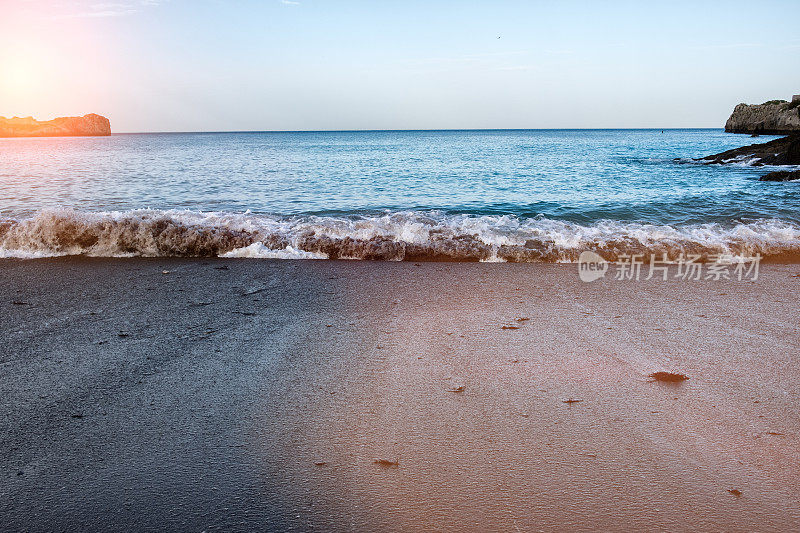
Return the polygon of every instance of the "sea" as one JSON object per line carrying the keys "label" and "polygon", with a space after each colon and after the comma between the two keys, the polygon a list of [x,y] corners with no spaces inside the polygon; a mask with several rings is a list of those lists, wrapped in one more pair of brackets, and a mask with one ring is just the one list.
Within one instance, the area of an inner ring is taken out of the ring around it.
{"label": "sea", "polygon": [[773,169],[743,161],[726,165],[699,164],[694,159],[774,137],[751,138],[714,129],[620,130],[502,130],[172,133],[116,134],[109,137],[0,139],[0,257],[24,259],[70,255],[101,257],[233,257],[263,259],[436,260],[457,261],[572,262],[585,250],[616,257],[628,254],[696,254],[706,259],[721,254],[794,260],[800,257],[800,183],[759,182],[758,177]]}

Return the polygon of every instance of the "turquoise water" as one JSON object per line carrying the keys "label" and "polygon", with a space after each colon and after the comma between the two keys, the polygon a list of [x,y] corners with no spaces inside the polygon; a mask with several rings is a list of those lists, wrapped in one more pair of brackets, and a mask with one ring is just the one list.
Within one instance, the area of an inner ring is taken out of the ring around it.
{"label": "turquoise water", "polygon": [[704,250],[751,246],[773,255],[797,249],[800,224],[799,184],[758,182],[764,167],[687,164],[687,160],[774,137],[756,139],[712,130],[500,130],[496,131],[318,132],[141,134],[93,138],[0,139],[0,255],[20,257],[69,254],[108,255],[212,255],[235,254],[260,257],[343,257],[381,259],[534,260],[568,260],[580,249],[611,246],[618,251],[673,247]]}

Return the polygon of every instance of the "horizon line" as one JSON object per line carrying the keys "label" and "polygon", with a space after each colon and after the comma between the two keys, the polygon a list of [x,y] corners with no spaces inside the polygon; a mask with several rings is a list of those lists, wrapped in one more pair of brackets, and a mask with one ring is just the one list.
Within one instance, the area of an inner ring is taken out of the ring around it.
{"label": "horizon line", "polygon": [[172,134],[209,134],[232,133],[338,133],[401,132],[447,132],[470,131],[590,131],[626,131],[647,130],[660,131],[695,130],[724,130],[724,127],[610,127],[606,128],[433,128],[427,129],[423,128],[401,129],[335,129],[281,130],[196,130],[174,131],[132,131],[112,132],[112,135]]}

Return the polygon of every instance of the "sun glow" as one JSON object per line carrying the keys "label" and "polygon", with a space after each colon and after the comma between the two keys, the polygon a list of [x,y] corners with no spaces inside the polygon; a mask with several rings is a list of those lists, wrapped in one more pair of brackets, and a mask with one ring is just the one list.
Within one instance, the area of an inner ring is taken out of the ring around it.
{"label": "sun glow", "polygon": [[0,66],[0,93],[7,99],[12,99],[19,98],[27,92],[34,90],[41,81],[40,70],[33,62],[19,56],[3,62]]}
{"label": "sun glow", "polygon": [[2,105],[0,109],[0,115],[14,115],[25,116],[34,115],[41,112],[41,103],[44,97],[50,97],[48,86],[48,66],[45,55],[40,54],[38,49],[33,47],[21,48],[14,47],[4,52],[0,57],[0,101]]}
{"label": "sun glow", "polygon": [[47,0],[40,2],[21,2],[15,9],[0,16],[0,116],[31,116],[44,121],[58,116],[81,115],[102,110],[102,96],[108,80],[113,78],[108,59],[111,48],[98,28],[100,21],[65,16],[63,3]]}

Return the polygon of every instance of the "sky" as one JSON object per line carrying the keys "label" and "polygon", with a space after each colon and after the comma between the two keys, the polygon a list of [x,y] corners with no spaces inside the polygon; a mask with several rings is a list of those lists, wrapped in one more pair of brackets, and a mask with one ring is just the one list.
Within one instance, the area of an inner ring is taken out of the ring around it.
{"label": "sky", "polygon": [[740,102],[756,103],[800,94],[800,30],[797,25],[798,0],[749,2],[657,1],[339,0],[0,0],[0,116],[33,116],[39,119],[96,113],[109,117],[114,132],[389,129],[722,127],[733,107]]}

